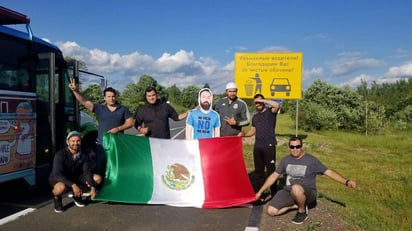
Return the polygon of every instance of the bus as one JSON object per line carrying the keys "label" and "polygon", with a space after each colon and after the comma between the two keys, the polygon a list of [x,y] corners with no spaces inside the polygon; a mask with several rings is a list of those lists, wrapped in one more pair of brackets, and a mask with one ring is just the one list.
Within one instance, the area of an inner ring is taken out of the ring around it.
{"label": "bus", "polygon": [[[34,36],[30,27],[30,20],[28,16],[0,6],[0,183],[23,178],[30,186],[34,186],[39,181],[47,181],[54,153],[65,146],[65,137],[70,130],[81,130],[81,116],[88,116],[80,113],[79,105],[68,87],[71,76],[79,82],[80,71],[76,62],[71,66],[65,61],[61,50],[56,46],[39,38]],[[25,26],[27,31],[15,29],[16,25]],[[106,83],[101,80],[101,88]],[[90,133],[94,129],[87,129]]]}

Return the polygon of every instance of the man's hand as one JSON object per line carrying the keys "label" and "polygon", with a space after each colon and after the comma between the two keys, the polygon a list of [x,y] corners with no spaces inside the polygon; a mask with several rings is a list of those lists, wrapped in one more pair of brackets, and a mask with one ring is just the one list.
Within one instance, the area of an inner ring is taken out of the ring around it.
{"label": "man's hand", "polygon": [[73,184],[72,187],[74,196],[76,197],[80,197],[82,194],[82,192],[80,188],[75,184]]}
{"label": "man's hand", "polygon": [[147,127],[141,127],[139,130],[140,133],[144,135],[148,134],[149,130],[149,128]]}
{"label": "man's hand", "polygon": [[261,194],[262,193],[258,192],[255,194],[255,200],[260,200]]}
{"label": "man's hand", "polygon": [[356,188],[356,182],[352,180],[348,180],[346,186],[350,188]]}
{"label": "man's hand", "polygon": [[234,117],[233,118],[233,114],[232,117],[227,117],[227,116],[223,119],[230,125],[232,125],[230,126],[236,125],[236,121]]}
{"label": "man's hand", "polygon": [[90,196],[93,200],[97,194],[96,189],[93,187],[91,187]]}
{"label": "man's hand", "polygon": [[75,80],[72,76],[70,79],[70,82],[68,86],[72,91],[77,91],[76,82],[75,84]]}

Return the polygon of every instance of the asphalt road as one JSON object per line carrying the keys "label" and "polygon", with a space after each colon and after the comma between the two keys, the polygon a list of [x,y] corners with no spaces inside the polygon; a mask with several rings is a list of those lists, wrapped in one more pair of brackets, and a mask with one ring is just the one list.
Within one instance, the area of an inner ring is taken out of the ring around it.
{"label": "asphalt road", "polygon": [[[19,180],[0,184],[0,230],[29,230],[33,231],[54,230],[138,230],[146,231],[153,230],[178,230],[185,231],[202,230],[206,231],[233,230],[258,230],[262,208],[262,206],[247,205],[239,207],[223,209],[211,209],[185,208],[157,205],[146,205],[100,202],[90,202],[85,208],[77,208],[68,196],[64,198],[65,212],[60,214],[55,213],[50,188],[46,183],[30,190],[23,181]],[[176,139],[183,139],[185,135],[184,130],[184,121],[171,122],[171,129],[172,137]],[[127,134],[137,134],[136,130],[130,129]]]}

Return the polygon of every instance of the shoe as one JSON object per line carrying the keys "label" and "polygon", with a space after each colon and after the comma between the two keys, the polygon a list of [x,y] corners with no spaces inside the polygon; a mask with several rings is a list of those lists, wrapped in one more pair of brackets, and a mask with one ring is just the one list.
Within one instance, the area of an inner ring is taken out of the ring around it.
{"label": "shoe", "polygon": [[297,224],[301,224],[306,220],[308,219],[308,213],[307,215],[306,211],[304,212],[297,212],[295,216],[292,220],[292,223]]}
{"label": "shoe", "polygon": [[54,211],[57,213],[62,213],[64,211],[62,201],[62,197],[60,196],[56,197],[54,197]]}
{"label": "shoe", "polygon": [[74,202],[77,207],[85,207],[85,203],[84,205],[83,200],[81,196],[79,197],[77,197],[73,196],[72,198]]}

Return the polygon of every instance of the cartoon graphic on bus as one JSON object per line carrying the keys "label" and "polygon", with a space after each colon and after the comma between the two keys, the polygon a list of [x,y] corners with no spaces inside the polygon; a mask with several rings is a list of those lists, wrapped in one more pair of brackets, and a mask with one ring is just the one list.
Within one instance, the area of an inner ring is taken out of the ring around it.
{"label": "cartoon graphic on bus", "polygon": [[30,102],[21,102],[17,105],[16,112],[16,129],[17,127],[16,134],[17,145],[16,158],[19,159],[25,159],[29,158],[34,155],[33,149],[32,149],[34,129],[33,124],[33,120],[34,116],[32,107]]}
{"label": "cartoon graphic on bus", "polygon": [[286,78],[273,78],[270,87],[271,96],[274,96],[280,92],[283,92],[287,95],[285,96],[290,96],[291,86],[288,79]]}

